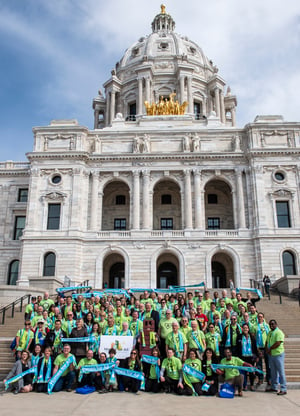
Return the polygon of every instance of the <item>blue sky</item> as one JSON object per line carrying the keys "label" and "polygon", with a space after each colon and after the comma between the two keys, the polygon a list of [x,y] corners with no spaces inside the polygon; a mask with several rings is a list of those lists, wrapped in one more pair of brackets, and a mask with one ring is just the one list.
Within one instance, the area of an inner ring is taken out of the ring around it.
{"label": "blue sky", "polygon": [[[26,161],[25,153],[33,149],[32,127],[48,125],[52,119],[76,118],[80,124],[93,128],[92,100],[109,76],[111,70],[127,48],[139,38],[151,32],[151,22],[160,9],[161,0],[142,0],[138,2],[130,0],[0,0],[0,125],[1,143],[0,160]],[[202,0],[169,0],[164,2],[167,12],[171,14],[176,23],[175,31],[188,37],[199,45],[219,69],[219,73],[226,81],[238,98],[237,121],[240,128],[260,114],[282,114],[287,121],[300,121],[299,101],[300,69],[300,9],[299,0],[253,0],[249,2],[238,0],[213,0],[208,4]]]}

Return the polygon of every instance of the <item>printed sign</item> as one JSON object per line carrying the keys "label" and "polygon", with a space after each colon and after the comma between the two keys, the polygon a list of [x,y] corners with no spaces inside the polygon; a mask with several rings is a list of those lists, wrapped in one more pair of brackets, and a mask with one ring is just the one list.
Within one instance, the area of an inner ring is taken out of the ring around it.
{"label": "printed sign", "polygon": [[111,335],[113,336],[107,335],[102,335],[100,338],[100,350],[101,352],[105,352],[108,357],[108,352],[110,348],[114,348],[116,351],[116,356],[118,359],[122,359],[126,358],[130,356],[130,353],[133,348],[133,343],[134,337],[132,336],[127,336]]}

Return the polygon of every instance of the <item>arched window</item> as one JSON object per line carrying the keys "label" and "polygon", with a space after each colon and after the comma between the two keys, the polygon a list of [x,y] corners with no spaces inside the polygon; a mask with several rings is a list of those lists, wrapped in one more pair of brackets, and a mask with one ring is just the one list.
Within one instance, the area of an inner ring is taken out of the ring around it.
{"label": "arched window", "polygon": [[16,285],[17,279],[18,281],[19,265],[19,260],[15,260],[10,263],[8,273],[8,285]]}
{"label": "arched window", "polygon": [[284,251],[282,257],[283,264],[283,268],[284,276],[291,275],[296,275],[296,269],[295,258],[293,253],[289,251]]}
{"label": "arched window", "polygon": [[55,270],[56,256],[53,252],[49,252],[44,255],[43,277],[44,276],[55,276]]}

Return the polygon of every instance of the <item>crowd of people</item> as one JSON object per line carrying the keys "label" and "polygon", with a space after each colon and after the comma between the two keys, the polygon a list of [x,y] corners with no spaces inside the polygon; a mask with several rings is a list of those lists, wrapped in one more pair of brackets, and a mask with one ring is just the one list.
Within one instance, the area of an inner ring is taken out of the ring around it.
{"label": "crowd of people", "polygon": [[[17,361],[4,381],[15,394],[22,392],[49,392],[49,383],[54,383],[50,390],[55,392],[63,390],[70,392],[75,388],[88,386],[101,393],[116,391],[126,391],[138,394],[141,387],[147,392],[163,392],[184,395],[218,395],[222,383],[232,386],[240,397],[246,389],[253,391],[261,384],[266,382],[266,390],[282,395],[287,393],[284,366],[284,335],[273,318],[268,324],[265,320],[263,312],[257,310],[257,304],[261,298],[248,291],[245,297],[232,288],[229,296],[225,289],[220,296],[217,291],[211,294],[210,290],[159,294],[145,290],[142,294],[120,295],[104,294],[100,296],[89,294],[58,295],[56,300],[51,299],[47,293],[37,298],[33,297],[25,310],[25,326],[17,332],[13,347]],[[106,335],[132,336],[132,347],[129,357],[120,359],[115,348],[110,348],[108,352],[101,351],[101,338]],[[151,321],[151,331],[145,337],[147,329],[145,323]]]}

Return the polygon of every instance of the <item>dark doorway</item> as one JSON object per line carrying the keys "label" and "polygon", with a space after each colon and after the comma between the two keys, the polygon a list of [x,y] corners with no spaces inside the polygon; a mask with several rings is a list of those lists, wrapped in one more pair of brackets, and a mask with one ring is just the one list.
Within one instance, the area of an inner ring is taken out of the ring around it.
{"label": "dark doorway", "polygon": [[168,286],[173,285],[178,285],[178,280],[177,269],[175,265],[173,263],[169,262],[164,262],[158,267],[157,274],[157,288],[168,288]]}
{"label": "dark doorway", "polygon": [[115,289],[121,288],[125,288],[125,281],[124,264],[123,262],[120,262],[113,264],[110,269],[109,276],[109,288],[117,288]]}
{"label": "dark doorway", "polygon": [[213,261],[212,264],[212,280],[213,288],[225,288],[226,286],[226,270],[222,263],[215,261]]}

